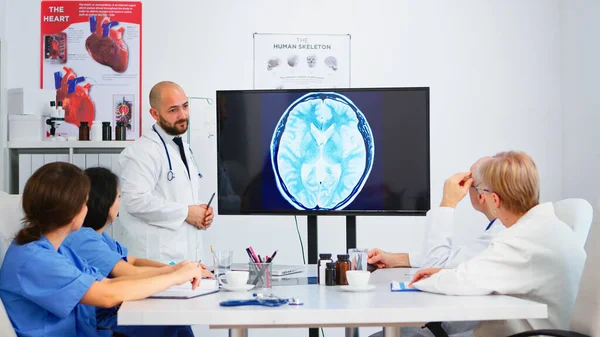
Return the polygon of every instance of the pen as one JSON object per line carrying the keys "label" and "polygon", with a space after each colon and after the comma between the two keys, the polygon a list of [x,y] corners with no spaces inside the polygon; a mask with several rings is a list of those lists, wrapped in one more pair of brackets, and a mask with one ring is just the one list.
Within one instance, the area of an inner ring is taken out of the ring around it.
{"label": "pen", "polygon": [[253,257],[251,252],[249,248],[246,248],[246,251],[250,259],[253,263],[255,263],[258,261],[255,261],[254,257]]}
{"label": "pen", "polygon": [[210,207],[211,204],[216,193],[213,193],[207,205],[207,208]]}
{"label": "pen", "polygon": [[270,258],[267,262],[268,263],[272,262],[272,261],[276,255],[278,251],[277,249],[272,255]]}

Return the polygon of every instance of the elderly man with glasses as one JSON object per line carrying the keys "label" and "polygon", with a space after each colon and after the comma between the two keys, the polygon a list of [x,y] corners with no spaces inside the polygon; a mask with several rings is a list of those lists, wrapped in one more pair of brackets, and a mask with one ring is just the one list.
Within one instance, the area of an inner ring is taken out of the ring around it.
{"label": "elderly man with glasses", "polygon": [[[469,172],[455,174],[447,179],[444,184],[442,200],[440,206],[429,211],[427,215],[427,224],[425,242],[421,252],[409,253],[389,253],[376,248],[369,252],[369,264],[374,264],[381,268],[407,267],[430,268],[452,268],[464,261],[478,254],[487,248],[495,235],[505,229],[500,220],[496,219],[496,215],[490,210],[485,201],[487,190],[479,186],[481,181],[478,170],[479,166],[491,157],[484,157],[474,163]],[[486,216],[489,222],[485,224],[475,238],[462,245],[453,245],[454,221],[454,211],[456,206],[468,193],[473,208]]]}

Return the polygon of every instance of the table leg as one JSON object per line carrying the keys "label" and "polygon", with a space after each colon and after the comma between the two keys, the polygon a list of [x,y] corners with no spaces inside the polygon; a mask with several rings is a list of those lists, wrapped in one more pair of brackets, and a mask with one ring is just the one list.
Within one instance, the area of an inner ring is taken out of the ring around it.
{"label": "table leg", "polygon": [[359,337],[359,333],[358,328],[347,328],[349,327],[345,328],[345,337]]}
{"label": "table leg", "polygon": [[384,327],[383,330],[383,336],[386,337],[401,337],[400,327]]}
{"label": "table leg", "polygon": [[233,329],[229,329],[229,337],[248,337],[248,330],[243,328],[237,328]]}

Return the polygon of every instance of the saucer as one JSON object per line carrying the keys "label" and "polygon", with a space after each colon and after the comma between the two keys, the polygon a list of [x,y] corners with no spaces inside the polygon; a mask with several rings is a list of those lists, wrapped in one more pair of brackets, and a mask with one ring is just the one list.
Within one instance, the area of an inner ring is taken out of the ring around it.
{"label": "saucer", "polygon": [[240,287],[234,287],[223,284],[221,287],[226,290],[228,291],[237,292],[243,291],[247,291],[255,287],[251,284],[246,284]]}
{"label": "saucer", "polygon": [[353,287],[349,285],[345,285],[347,286],[341,286],[340,289],[344,291],[353,292],[366,292],[374,290],[377,287],[374,285],[368,285],[365,287]]}

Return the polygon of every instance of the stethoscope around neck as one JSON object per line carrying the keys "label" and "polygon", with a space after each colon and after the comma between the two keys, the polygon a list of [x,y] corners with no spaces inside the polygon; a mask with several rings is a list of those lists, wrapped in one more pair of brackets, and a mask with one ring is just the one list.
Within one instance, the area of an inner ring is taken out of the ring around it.
{"label": "stethoscope around neck", "polygon": [[[163,145],[167,158],[169,166],[169,170],[167,174],[167,179],[168,181],[172,181],[175,177],[174,173],[172,169],[172,165],[168,149],[167,148],[166,143],[163,138],[157,130],[156,129],[154,124],[152,127],[153,131],[157,134]],[[195,162],[195,158],[193,158],[193,152],[192,155],[192,161],[193,159],[195,165],[197,166]],[[202,174],[198,173],[198,177],[202,178]],[[189,150],[190,150],[191,153],[191,147]]]}

